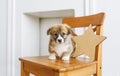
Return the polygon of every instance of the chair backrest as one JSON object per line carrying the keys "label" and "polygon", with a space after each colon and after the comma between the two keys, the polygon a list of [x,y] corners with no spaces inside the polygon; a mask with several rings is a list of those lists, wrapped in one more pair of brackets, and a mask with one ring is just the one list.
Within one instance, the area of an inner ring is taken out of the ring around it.
{"label": "chair backrest", "polygon": [[[90,16],[77,17],[63,18],[62,22],[63,24],[67,24],[72,28],[88,27],[91,23],[93,27],[94,26],[96,27],[93,28],[94,32],[96,32],[97,35],[102,35],[102,31],[103,27],[102,27],[104,19],[104,13],[97,13],[99,14],[89,15]],[[102,44],[99,44],[96,48],[95,56],[95,60],[99,61],[101,64],[102,56]],[[77,35],[75,33],[72,35]]]}

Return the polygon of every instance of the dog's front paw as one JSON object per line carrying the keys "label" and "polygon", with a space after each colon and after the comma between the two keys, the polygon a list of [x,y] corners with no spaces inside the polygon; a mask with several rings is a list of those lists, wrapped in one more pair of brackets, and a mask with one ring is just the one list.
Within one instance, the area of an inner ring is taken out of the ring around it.
{"label": "dog's front paw", "polygon": [[70,56],[64,56],[63,55],[62,60],[69,60],[70,58]]}
{"label": "dog's front paw", "polygon": [[54,60],[56,59],[56,56],[53,54],[52,54],[47,58]]}

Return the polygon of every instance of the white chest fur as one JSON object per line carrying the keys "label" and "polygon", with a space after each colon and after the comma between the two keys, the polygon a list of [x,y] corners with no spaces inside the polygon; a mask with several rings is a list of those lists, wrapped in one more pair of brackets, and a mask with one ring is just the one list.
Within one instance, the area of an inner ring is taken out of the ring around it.
{"label": "white chest fur", "polygon": [[57,46],[53,48],[59,57],[61,57],[64,52],[68,52],[69,50],[70,45],[65,43],[60,44],[56,45]]}

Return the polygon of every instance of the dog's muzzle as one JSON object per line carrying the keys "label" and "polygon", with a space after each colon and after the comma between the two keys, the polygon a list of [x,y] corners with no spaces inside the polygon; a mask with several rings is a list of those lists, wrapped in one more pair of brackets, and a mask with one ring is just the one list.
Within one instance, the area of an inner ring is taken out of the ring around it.
{"label": "dog's muzzle", "polygon": [[63,43],[64,41],[64,39],[60,34],[57,39],[57,43]]}

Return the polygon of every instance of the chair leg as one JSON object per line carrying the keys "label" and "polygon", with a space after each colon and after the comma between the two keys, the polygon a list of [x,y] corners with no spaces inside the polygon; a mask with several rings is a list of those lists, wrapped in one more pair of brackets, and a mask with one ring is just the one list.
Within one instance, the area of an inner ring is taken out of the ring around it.
{"label": "chair leg", "polygon": [[95,76],[102,76],[102,72],[101,67],[99,68],[97,68],[97,70],[96,74],[92,75]]}
{"label": "chair leg", "polygon": [[24,71],[21,76],[29,76],[29,73]]}
{"label": "chair leg", "polygon": [[97,76],[102,76],[102,72],[101,67],[97,70]]}
{"label": "chair leg", "polygon": [[25,63],[21,62],[21,76],[29,76],[29,72],[25,71],[24,68],[24,64]]}

